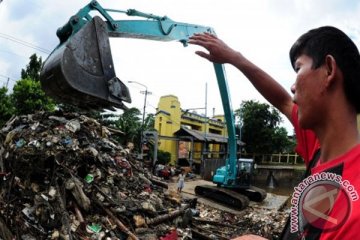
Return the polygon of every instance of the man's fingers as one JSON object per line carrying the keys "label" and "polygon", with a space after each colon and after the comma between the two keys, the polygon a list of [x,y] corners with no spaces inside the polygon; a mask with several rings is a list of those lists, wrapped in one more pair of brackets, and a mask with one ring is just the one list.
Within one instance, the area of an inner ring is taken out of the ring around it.
{"label": "man's fingers", "polygon": [[195,34],[189,38],[189,43],[203,46],[204,44],[209,42],[210,41],[214,41],[212,40],[217,39],[217,37],[209,33],[202,33],[200,34]]}
{"label": "man's fingers", "polygon": [[188,42],[188,43],[197,45],[202,46],[204,46],[208,41],[200,37],[193,37],[195,38],[190,38]]}
{"label": "man's fingers", "polygon": [[215,35],[211,33],[205,32],[203,33],[196,33],[191,37],[189,38],[196,38],[211,39],[215,39],[217,38],[216,35]]}
{"label": "man's fingers", "polygon": [[200,56],[208,60],[210,60],[210,55],[204,52],[200,51],[196,51],[195,53]]}

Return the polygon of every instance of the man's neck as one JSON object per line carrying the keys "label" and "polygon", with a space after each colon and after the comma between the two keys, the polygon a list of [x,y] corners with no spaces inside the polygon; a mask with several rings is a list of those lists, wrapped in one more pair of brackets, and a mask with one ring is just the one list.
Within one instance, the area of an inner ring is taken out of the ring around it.
{"label": "man's neck", "polygon": [[327,162],[332,160],[344,154],[360,143],[360,138],[357,127],[356,114],[355,116],[346,114],[346,115],[337,114],[336,118],[329,118],[330,120],[326,123],[314,130],[316,134],[319,139],[321,147],[321,157],[320,155],[321,162]]}

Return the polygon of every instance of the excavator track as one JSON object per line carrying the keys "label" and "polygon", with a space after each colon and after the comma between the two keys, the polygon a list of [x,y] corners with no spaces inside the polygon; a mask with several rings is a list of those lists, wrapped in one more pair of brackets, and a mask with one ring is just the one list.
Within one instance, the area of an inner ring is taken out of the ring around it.
{"label": "excavator track", "polygon": [[217,202],[225,205],[232,208],[239,210],[245,209],[249,204],[249,198],[246,196],[232,190],[215,186],[205,185],[200,185],[195,187],[195,194],[202,197],[213,200]]}
{"label": "excavator track", "polygon": [[248,197],[250,201],[258,202],[262,202],[266,197],[267,195],[266,191],[260,188],[253,186],[248,187],[250,188],[239,189],[235,189],[232,191],[235,191],[239,193]]}

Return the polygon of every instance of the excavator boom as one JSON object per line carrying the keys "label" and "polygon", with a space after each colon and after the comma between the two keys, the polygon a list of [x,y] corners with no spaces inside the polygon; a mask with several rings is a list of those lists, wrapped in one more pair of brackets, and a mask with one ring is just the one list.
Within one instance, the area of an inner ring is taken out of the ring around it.
{"label": "excavator boom", "polygon": [[[175,22],[166,17],[160,17],[150,14],[143,13],[133,9],[125,11],[119,11],[131,16],[147,18],[146,20],[115,20],[110,16],[108,12],[120,12],[117,10],[105,9],[96,1],[92,1],[75,15],[62,27],[58,29],[57,33],[60,43],[49,56],[45,62],[40,75],[40,80],[43,88],[46,93],[58,101],[85,108],[110,108],[115,107],[123,109],[127,108],[123,102],[131,103],[131,98],[127,87],[120,79],[116,77],[114,67],[109,40],[110,37],[138,38],[162,41],[179,41],[186,46],[188,40],[194,33],[213,32],[212,28],[185,23]],[[101,15],[93,17],[89,14],[92,10],[97,12]]]}

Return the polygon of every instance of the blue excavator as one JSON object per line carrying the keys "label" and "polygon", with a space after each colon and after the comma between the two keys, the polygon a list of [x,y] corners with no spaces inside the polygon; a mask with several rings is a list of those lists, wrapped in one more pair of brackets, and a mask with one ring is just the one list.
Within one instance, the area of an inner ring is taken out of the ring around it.
{"label": "blue excavator", "polygon": [[[83,108],[110,109],[114,107],[122,109],[128,109],[124,102],[131,103],[130,93],[127,87],[115,74],[114,66],[110,48],[109,37],[135,38],[162,41],[178,41],[186,47],[189,38],[194,34],[206,32],[216,34],[211,27],[172,21],[169,17],[149,14],[132,9],[123,11],[103,8],[98,2],[93,0],[72,16],[66,24],[58,29],[56,33],[60,42],[45,61],[40,74],[40,79],[43,90],[50,96],[60,102],[78,106]],[[213,181],[217,186],[211,185],[198,186],[194,189],[196,194],[230,206],[237,209],[243,209],[248,206],[250,200],[259,202],[265,199],[267,192],[251,185],[251,178],[253,167],[252,160],[237,158],[237,147],[234,118],[223,64],[213,64],[218,83],[228,132],[228,156],[226,160],[226,165],[216,170]],[[114,20],[110,14],[114,12],[136,17],[136,20]]]}

